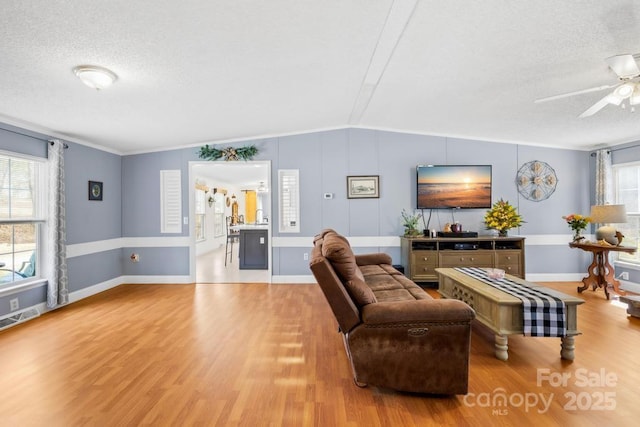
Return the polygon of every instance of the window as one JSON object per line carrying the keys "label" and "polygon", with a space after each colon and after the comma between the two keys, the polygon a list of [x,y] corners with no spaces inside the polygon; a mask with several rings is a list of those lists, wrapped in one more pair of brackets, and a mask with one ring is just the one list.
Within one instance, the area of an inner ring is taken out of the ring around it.
{"label": "window", "polygon": [[225,197],[223,193],[217,192],[213,195],[214,203],[214,237],[219,237],[224,235],[226,231],[224,227],[225,227],[224,210],[224,205]]}
{"label": "window", "polygon": [[195,193],[195,231],[196,241],[202,241],[206,239],[205,234],[205,223],[206,213],[205,209],[206,203],[206,195],[205,191],[196,188]]}
{"label": "window", "polygon": [[[616,224],[616,228],[620,230],[624,236],[624,245],[639,248],[640,234],[640,162],[630,163],[614,165],[613,170],[615,194],[615,203],[620,204],[624,204],[626,208],[628,220],[626,224]],[[640,264],[640,255],[638,251],[633,254],[619,253],[619,261],[630,262]]]}
{"label": "window", "polygon": [[46,194],[42,180],[44,173],[44,161],[29,159],[0,153],[0,288],[4,285],[11,284],[37,276],[39,272],[38,263],[42,239],[40,237],[44,221],[44,202],[41,197]]}

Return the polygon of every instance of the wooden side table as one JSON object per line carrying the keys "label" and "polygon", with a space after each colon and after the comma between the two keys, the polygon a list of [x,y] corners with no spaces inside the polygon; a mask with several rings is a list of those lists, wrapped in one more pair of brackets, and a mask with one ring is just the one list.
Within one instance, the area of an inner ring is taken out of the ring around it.
{"label": "wooden side table", "polygon": [[593,260],[588,269],[588,276],[582,279],[584,286],[576,288],[579,293],[587,289],[591,286],[594,291],[599,287],[603,287],[607,300],[609,297],[608,286],[611,285],[616,293],[620,295],[626,295],[626,293],[619,288],[620,284],[615,278],[614,267],[609,263],[608,256],[610,251],[618,252],[633,253],[637,250],[633,247],[617,246],[609,246],[592,243],[580,243],[572,242],[568,244],[572,248],[578,248],[593,253]]}

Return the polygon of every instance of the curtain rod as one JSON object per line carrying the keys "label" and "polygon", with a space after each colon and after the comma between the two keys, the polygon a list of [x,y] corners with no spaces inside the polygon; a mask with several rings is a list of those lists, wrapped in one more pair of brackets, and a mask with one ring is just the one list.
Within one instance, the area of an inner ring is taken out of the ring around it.
{"label": "curtain rod", "polygon": [[[13,133],[19,135],[24,136],[41,141],[46,142],[51,142],[50,139],[45,139],[31,135],[9,129],[4,128],[0,128],[1,129],[5,131]],[[68,144],[64,142],[63,141],[63,145],[65,149],[69,148]]]}
{"label": "curtain rod", "polygon": [[[608,154],[612,152],[624,150],[626,149],[640,147],[640,144],[637,144],[628,146],[625,147],[608,149],[607,152]],[[597,154],[594,152],[589,155],[592,157],[593,157]]]}
{"label": "curtain rod", "polygon": [[[62,141],[63,147],[64,149],[68,149],[69,147],[67,143],[63,142]],[[49,144],[52,145],[54,144],[54,141],[52,140],[48,140]]]}

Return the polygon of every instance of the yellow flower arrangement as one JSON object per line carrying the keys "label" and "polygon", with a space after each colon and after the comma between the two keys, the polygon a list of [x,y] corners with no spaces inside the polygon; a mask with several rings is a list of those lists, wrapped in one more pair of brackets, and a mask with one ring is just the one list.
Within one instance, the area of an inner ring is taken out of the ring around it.
{"label": "yellow flower arrangement", "polygon": [[520,225],[524,223],[522,216],[518,214],[515,208],[507,201],[500,199],[499,201],[495,202],[491,209],[486,212],[484,220],[487,229],[494,229],[498,230],[500,235],[505,235],[508,229],[519,227]]}

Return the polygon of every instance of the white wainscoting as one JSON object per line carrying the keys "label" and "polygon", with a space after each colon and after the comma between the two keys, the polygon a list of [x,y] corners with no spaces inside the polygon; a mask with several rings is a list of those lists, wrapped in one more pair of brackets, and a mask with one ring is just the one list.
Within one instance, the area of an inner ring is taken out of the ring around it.
{"label": "white wainscoting", "polygon": [[[191,238],[187,236],[166,237],[126,237],[71,245],[67,245],[67,257],[70,258],[123,248],[136,247],[190,247]],[[400,236],[353,236],[348,238],[353,248],[400,247]],[[149,276],[139,275],[124,276],[113,280],[120,280],[119,284],[124,283],[193,283],[195,275],[189,276]],[[568,234],[559,234],[555,235],[522,235],[526,240],[526,246],[548,246],[567,245],[572,236]],[[274,236],[272,242],[272,248],[311,248],[313,237],[307,236],[302,237]],[[527,274],[526,279],[533,282],[552,281],[579,281],[585,276],[584,272],[547,274],[543,273]],[[312,275],[273,275],[270,283],[299,283],[304,284],[316,282]],[[628,284],[629,291],[635,284]],[[593,235],[586,238],[592,239]],[[86,290],[95,288],[91,287]]]}

